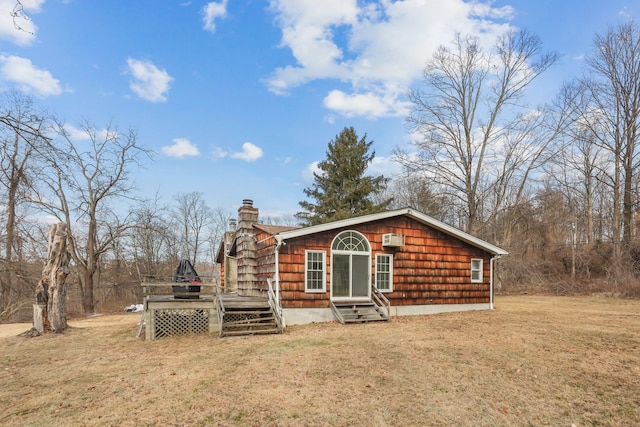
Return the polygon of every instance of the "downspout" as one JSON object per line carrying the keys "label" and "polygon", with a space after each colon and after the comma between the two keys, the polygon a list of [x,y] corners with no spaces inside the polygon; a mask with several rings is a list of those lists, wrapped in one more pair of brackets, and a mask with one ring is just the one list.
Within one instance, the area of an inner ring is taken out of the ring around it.
{"label": "downspout", "polygon": [[[286,243],[282,240],[281,240],[276,237],[277,243],[274,249],[275,263],[275,267],[274,271],[276,300],[277,305],[281,308],[280,293],[279,269],[279,248]],[[282,322],[284,327],[285,320],[283,316]]]}
{"label": "downspout", "polygon": [[490,309],[494,309],[494,261],[498,260],[502,257],[499,255],[494,255],[490,260]]}

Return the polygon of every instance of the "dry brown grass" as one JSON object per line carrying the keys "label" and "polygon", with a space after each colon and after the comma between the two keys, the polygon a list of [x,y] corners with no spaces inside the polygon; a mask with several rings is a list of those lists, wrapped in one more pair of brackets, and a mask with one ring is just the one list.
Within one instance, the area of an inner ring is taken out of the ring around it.
{"label": "dry brown grass", "polygon": [[393,319],[390,323],[342,326],[336,323],[291,327],[282,335],[218,340],[216,336],[180,336],[149,342],[134,338],[139,315],[114,315],[74,321],[66,334],[28,339],[14,336],[29,326],[1,325],[0,332],[13,328],[10,335],[0,336],[0,425],[110,425],[115,426],[292,425],[383,426],[418,425],[507,426],[529,425],[576,426],[633,426],[640,420],[640,301],[591,297],[544,297],[522,296],[497,298],[496,310]]}

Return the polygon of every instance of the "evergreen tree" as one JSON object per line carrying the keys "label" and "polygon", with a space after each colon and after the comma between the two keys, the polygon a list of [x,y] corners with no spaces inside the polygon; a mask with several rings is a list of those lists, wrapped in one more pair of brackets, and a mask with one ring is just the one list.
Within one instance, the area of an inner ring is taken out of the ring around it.
{"label": "evergreen tree", "polygon": [[305,210],[296,215],[305,225],[314,225],[361,215],[384,211],[391,202],[391,198],[377,204],[373,200],[373,196],[385,190],[388,179],[383,176],[372,177],[364,175],[367,168],[375,156],[375,151],[369,151],[374,141],[366,142],[366,135],[359,140],[354,127],[346,128],[333,140],[329,142],[326,160],[319,162],[318,166],[320,173],[314,173],[314,182],[311,187],[304,189],[305,196],[316,201],[303,201],[298,203]]}

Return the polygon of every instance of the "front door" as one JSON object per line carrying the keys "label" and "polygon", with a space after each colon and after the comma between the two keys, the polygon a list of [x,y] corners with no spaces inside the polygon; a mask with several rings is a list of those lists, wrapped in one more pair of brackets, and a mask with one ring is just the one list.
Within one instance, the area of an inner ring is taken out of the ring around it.
{"label": "front door", "polygon": [[352,231],[348,231],[339,234],[334,240],[332,247],[331,279],[332,298],[337,299],[369,299],[371,286],[371,262],[370,247],[368,241],[362,234]]}

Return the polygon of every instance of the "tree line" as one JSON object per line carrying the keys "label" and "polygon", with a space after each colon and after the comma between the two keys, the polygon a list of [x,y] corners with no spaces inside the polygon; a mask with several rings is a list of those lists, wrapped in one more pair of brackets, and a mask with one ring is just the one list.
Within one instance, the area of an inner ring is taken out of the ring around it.
{"label": "tree line", "polygon": [[[426,63],[422,84],[407,94],[412,107],[406,121],[414,141],[410,147],[398,147],[394,154],[404,173],[396,177],[374,176],[366,172],[375,155],[365,133],[362,138],[349,126],[329,142],[325,160],[320,162],[312,185],[305,190],[296,219],[300,225],[310,225],[408,205],[507,249],[513,254],[501,261],[500,282],[514,290],[537,288],[559,292],[595,291],[603,283],[618,292],[639,294],[640,251],[636,213],[640,199],[637,144],[640,125],[640,27],[633,20],[595,36],[592,52],[585,58],[583,74],[568,82],[544,105],[530,106],[527,95],[542,75],[561,58],[556,52],[544,52],[541,39],[527,31],[512,31],[498,38],[491,49],[480,44],[478,37],[460,34],[448,45],[440,47]],[[151,151],[139,144],[135,129],[121,130],[110,123],[100,129],[87,122],[73,127],[39,109],[32,98],[20,92],[4,92],[0,105],[0,218],[2,222],[0,265],[0,320],[9,319],[27,295],[32,295],[44,254],[48,222],[63,222],[69,233],[68,245],[86,312],[94,311],[93,285],[120,264],[137,280],[149,274],[170,274],[181,257],[213,269],[216,248],[232,214],[221,207],[208,207],[202,193],[182,193],[165,202],[159,195],[136,199],[131,173],[153,157]],[[292,223],[291,218],[266,221]]]}
{"label": "tree line", "polygon": [[202,193],[196,192],[175,194],[169,202],[162,201],[158,195],[150,199],[136,197],[131,173],[150,159],[152,152],[139,144],[136,132],[132,129],[123,131],[110,124],[100,129],[86,122],[80,128],[71,126],[38,110],[32,98],[20,92],[3,93],[0,117],[0,181],[2,210],[0,216],[3,226],[0,236],[3,251],[0,261],[0,320],[7,320],[33,297],[46,249],[48,225],[53,222],[65,223],[68,235],[68,250],[73,263],[75,276],[80,285],[83,310],[89,314],[95,310],[94,286],[99,279],[108,277],[107,272],[125,264],[129,275],[138,281],[147,275],[163,274],[169,276],[181,258],[187,258],[194,264],[202,262],[212,266],[218,242],[232,215],[223,208],[212,208],[206,202]]}
{"label": "tree line", "polygon": [[[389,182],[382,177],[371,178],[360,187],[371,203],[361,206],[359,213],[371,213],[383,208],[410,206],[509,250],[512,255],[501,261],[502,273],[497,279],[513,290],[537,289],[556,292],[608,291],[640,296],[640,251],[637,212],[640,199],[640,182],[637,146],[640,129],[640,27],[632,20],[594,37],[592,52],[585,57],[583,74],[568,82],[544,105],[530,105],[528,93],[543,74],[561,58],[557,52],[544,52],[541,39],[528,31],[511,31],[498,38],[490,49],[480,44],[478,37],[458,34],[450,45],[440,46],[427,63],[421,85],[407,94],[412,107],[406,121],[414,140],[410,148],[398,147],[394,155],[404,173]],[[313,185],[304,192],[316,202],[301,202],[301,218],[310,224],[356,214],[348,198],[357,191],[343,188],[346,172],[363,171],[373,158],[363,155],[364,165],[339,145],[357,141],[347,128],[330,143],[326,161],[321,163]],[[356,183],[360,175],[345,180]],[[360,150],[371,147],[360,141]],[[343,170],[331,162],[337,161],[343,165]]]}

